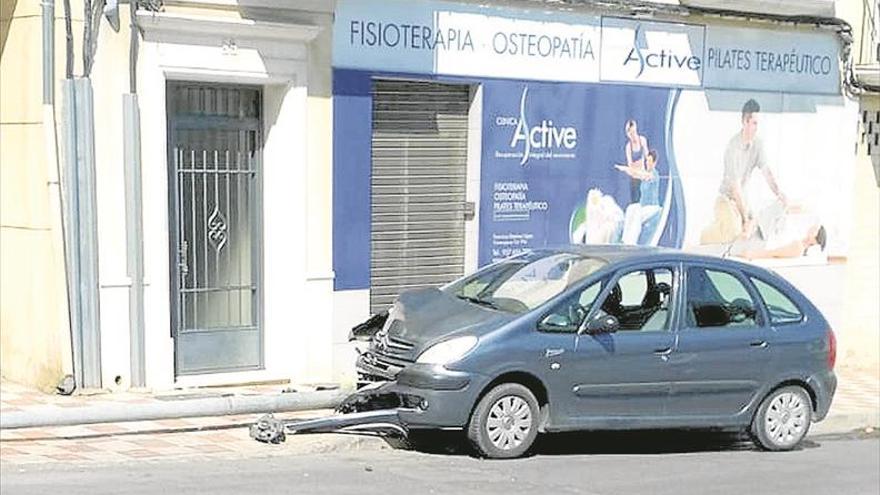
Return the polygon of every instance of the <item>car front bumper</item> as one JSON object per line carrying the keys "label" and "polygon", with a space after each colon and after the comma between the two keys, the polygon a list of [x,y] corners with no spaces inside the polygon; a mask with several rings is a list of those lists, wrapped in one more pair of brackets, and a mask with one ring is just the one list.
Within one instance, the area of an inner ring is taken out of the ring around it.
{"label": "car front bumper", "polygon": [[[454,428],[463,427],[467,422],[472,408],[485,384],[486,378],[481,375],[446,369],[444,366],[420,364],[416,363],[404,368],[389,381],[375,383],[362,388],[343,401],[338,410],[344,412],[354,412],[382,408],[399,407],[399,417],[404,426],[411,429],[432,428]],[[376,374],[374,369],[359,360],[358,370],[370,374]]]}

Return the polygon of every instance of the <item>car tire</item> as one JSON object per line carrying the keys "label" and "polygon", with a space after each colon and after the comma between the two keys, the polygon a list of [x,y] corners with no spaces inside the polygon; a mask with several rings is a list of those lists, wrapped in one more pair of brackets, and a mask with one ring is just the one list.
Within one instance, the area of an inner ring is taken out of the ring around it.
{"label": "car tire", "polygon": [[502,459],[519,457],[526,453],[533,443],[538,433],[539,409],[537,400],[532,392],[525,386],[515,383],[504,383],[493,388],[479,401],[472,414],[467,429],[468,439],[478,455],[489,458]]}
{"label": "car tire", "polygon": [[753,419],[750,431],[752,437],[757,446],[767,451],[781,451],[792,450],[798,446],[808,433],[812,418],[812,401],[806,390],[800,386],[793,385],[780,388],[770,393],[762,402]]}

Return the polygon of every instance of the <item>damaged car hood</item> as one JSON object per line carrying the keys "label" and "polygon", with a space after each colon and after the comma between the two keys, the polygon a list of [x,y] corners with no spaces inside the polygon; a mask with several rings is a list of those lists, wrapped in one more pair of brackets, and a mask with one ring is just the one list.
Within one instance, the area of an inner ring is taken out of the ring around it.
{"label": "damaged car hood", "polygon": [[391,339],[411,344],[416,355],[438,341],[460,334],[473,335],[479,337],[515,319],[518,315],[477,305],[437,289],[432,288],[406,292],[399,297],[389,315],[389,321],[381,333],[387,332],[387,336]]}

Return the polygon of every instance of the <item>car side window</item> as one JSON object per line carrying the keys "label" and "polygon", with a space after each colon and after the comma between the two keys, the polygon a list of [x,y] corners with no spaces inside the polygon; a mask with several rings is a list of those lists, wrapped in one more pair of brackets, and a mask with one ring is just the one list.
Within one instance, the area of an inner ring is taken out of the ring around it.
{"label": "car side window", "polygon": [[630,272],[619,278],[617,283],[607,295],[601,306],[601,314],[614,316],[618,321],[620,331],[664,331],[669,329],[673,278],[671,269],[666,268],[654,268]]}
{"label": "car side window", "polygon": [[578,331],[602,289],[607,281],[603,279],[590,285],[583,289],[574,293],[558,304],[546,315],[540,320],[538,327],[539,331],[558,333],[574,333]]}
{"label": "car side window", "polygon": [[696,267],[690,267],[687,272],[687,298],[686,315],[688,326],[700,328],[739,327],[753,327],[759,325],[759,316],[756,304],[745,285],[733,274],[721,271]]}
{"label": "car side window", "polygon": [[751,280],[764,302],[769,315],[770,322],[774,325],[781,325],[801,322],[804,316],[796,304],[779,289],[759,279],[752,277]]}

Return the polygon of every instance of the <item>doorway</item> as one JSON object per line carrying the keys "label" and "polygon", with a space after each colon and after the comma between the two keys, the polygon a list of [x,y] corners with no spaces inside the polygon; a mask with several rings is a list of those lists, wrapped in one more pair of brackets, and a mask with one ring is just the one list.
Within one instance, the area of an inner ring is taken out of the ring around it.
{"label": "doorway", "polygon": [[183,375],[263,369],[263,350],[261,263],[262,229],[262,92],[260,87],[168,81],[166,90],[168,123],[169,221],[172,330],[175,346],[175,375]]}

